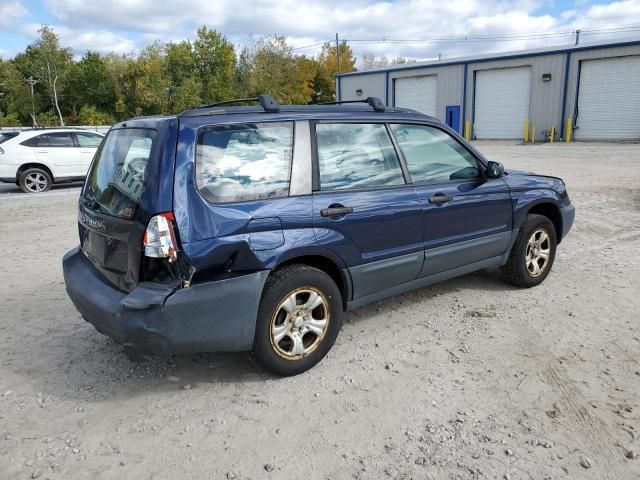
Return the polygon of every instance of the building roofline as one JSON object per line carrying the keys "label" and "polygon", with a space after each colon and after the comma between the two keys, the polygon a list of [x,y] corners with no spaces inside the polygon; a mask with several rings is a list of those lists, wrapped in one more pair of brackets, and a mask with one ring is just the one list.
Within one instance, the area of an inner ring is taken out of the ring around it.
{"label": "building roofline", "polygon": [[336,77],[341,78],[371,74],[384,74],[401,71],[414,70],[436,67],[476,63],[521,58],[535,56],[551,55],[605,48],[613,48],[618,47],[640,45],[640,39],[608,43],[591,42],[578,45],[566,45],[508,52],[501,52],[488,54],[454,58],[446,60],[434,60],[379,68],[338,74]]}

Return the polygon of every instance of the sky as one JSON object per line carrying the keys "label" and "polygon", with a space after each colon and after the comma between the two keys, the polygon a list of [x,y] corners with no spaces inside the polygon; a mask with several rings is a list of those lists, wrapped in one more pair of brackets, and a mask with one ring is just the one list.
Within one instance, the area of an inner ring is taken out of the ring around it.
{"label": "sky", "polygon": [[197,27],[204,25],[219,31],[240,47],[252,37],[268,34],[284,35],[296,52],[312,55],[318,52],[321,42],[334,40],[336,33],[350,44],[358,58],[366,53],[391,58],[398,56],[420,60],[436,59],[439,54],[444,58],[567,44],[573,42],[572,31],[582,29],[581,40],[586,42],[619,39],[640,39],[640,0],[611,1],[597,0],[483,0],[312,0],[187,0],[172,2],[151,0],[0,0],[0,58],[10,58],[23,49],[36,38],[38,29],[43,23],[52,26],[65,46],[71,47],[75,55],[80,56],[87,50],[124,54],[137,51],[154,40],[175,41],[195,38]]}

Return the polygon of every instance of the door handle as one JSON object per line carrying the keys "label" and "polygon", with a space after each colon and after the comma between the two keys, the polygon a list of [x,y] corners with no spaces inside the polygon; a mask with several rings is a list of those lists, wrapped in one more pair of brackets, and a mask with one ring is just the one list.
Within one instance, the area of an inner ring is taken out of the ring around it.
{"label": "door handle", "polygon": [[429,203],[434,204],[441,204],[449,202],[453,200],[453,197],[442,193],[437,193],[432,197],[428,199]]}
{"label": "door handle", "polygon": [[44,149],[37,149],[36,152],[39,153],[48,153],[48,150]]}
{"label": "door handle", "polygon": [[343,216],[354,212],[352,207],[345,207],[341,205],[332,205],[328,208],[322,209],[320,212],[321,216],[326,217],[332,217]]}

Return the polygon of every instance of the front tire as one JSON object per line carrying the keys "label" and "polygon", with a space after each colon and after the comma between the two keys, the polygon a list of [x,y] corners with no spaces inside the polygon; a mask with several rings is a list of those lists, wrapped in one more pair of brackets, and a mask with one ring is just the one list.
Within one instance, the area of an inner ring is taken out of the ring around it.
{"label": "front tire", "polygon": [[556,231],[554,225],[547,217],[536,214],[529,214],[525,218],[512,249],[507,263],[501,268],[507,282],[519,287],[528,288],[538,285],[544,281],[551,269],[555,258],[557,243]]}
{"label": "front tire", "polygon": [[265,369],[279,376],[290,376],[299,374],[313,367],[326,355],[334,343],[341,328],[343,311],[340,291],[331,277],[319,269],[306,265],[290,265],[275,271],[268,279],[265,285],[258,313],[253,349],[256,360]]}
{"label": "front tire", "polygon": [[24,193],[41,193],[49,190],[52,185],[52,179],[48,172],[39,168],[30,168],[21,173],[18,184]]}

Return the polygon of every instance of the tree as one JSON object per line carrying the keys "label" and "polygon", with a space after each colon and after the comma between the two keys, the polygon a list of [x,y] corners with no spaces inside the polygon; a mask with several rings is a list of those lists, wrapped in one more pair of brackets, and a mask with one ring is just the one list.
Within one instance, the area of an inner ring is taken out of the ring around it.
{"label": "tree", "polygon": [[127,105],[125,101],[126,84],[125,79],[125,74],[129,68],[129,64],[135,60],[129,56],[112,54],[102,57],[107,71],[114,86],[114,97],[115,101],[112,110],[118,120],[123,120],[128,116]]}
{"label": "tree", "polygon": [[379,68],[387,66],[390,62],[386,56],[377,57],[371,53],[364,53],[362,56],[361,66],[363,70],[367,70],[375,68]]}
{"label": "tree", "polygon": [[[13,120],[9,123],[16,123],[16,118],[21,123],[29,123],[31,111],[31,100],[29,87],[25,81],[23,75],[17,67],[14,61],[4,61],[0,60],[0,91],[4,94],[0,100],[0,110],[5,118],[13,114]],[[5,123],[10,122],[7,119]]]}
{"label": "tree", "polygon": [[200,90],[200,84],[197,78],[192,77],[188,77],[180,83],[180,84],[175,90],[172,96],[171,110],[174,114],[184,110],[195,107],[201,103]]}
{"label": "tree", "polygon": [[375,68],[379,68],[384,67],[390,65],[394,65],[410,63],[413,63],[417,60],[403,57],[397,57],[392,59],[391,61],[385,56],[376,57],[373,53],[364,53],[362,56],[362,60],[361,65],[363,70],[367,70]]}
{"label": "tree", "polygon": [[201,97],[206,104],[227,99],[232,96],[234,81],[234,74],[236,58],[234,46],[225,36],[215,30],[211,30],[204,26],[197,30],[197,38],[193,44],[194,66],[202,86]]}
{"label": "tree", "polygon": [[184,41],[177,43],[170,43],[165,46],[165,64],[166,72],[169,82],[168,89],[169,107],[169,111],[175,113],[195,106],[201,103],[201,86],[195,71],[195,58],[193,46],[190,41]]}
{"label": "tree", "polygon": [[76,123],[80,125],[110,125],[115,123],[115,119],[110,115],[106,113],[98,111],[96,107],[92,105],[83,105],[80,110],[78,115],[76,119]]}
{"label": "tree", "polygon": [[313,92],[313,81],[316,71],[315,66],[308,58],[295,56],[290,46],[288,46],[284,37],[276,36],[266,36],[254,40],[252,44],[246,47],[246,57],[245,62],[249,65],[248,84],[248,91],[250,95],[257,95],[263,93],[269,93],[273,95],[282,103],[308,103],[312,100]]}
{"label": "tree", "polygon": [[115,83],[108,69],[107,62],[98,53],[87,51],[79,62],[72,65],[69,70],[65,100],[70,109],[76,114],[83,106],[91,106],[102,112],[114,112],[116,97]]}
{"label": "tree", "polygon": [[28,47],[26,53],[31,59],[31,63],[33,70],[32,74],[44,84],[59,120],[60,125],[64,127],[64,121],[60,107],[59,101],[59,97],[63,89],[62,85],[72,60],[71,49],[60,46],[58,37],[50,26],[44,24],[38,31],[40,38],[34,42]]}
{"label": "tree", "polygon": [[[314,97],[314,102],[326,102],[335,100],[335,78],[337,73],[347,73],[355,70],[356,60],[350,47],[344,42],[340,44],[337,49],[333,43],[327,42],[323,46],[317,60],[318,66],[315,78],[313,83],[315,92]],[[335,52],[339,52],[340,64],[338,69],[338,57]]]}

